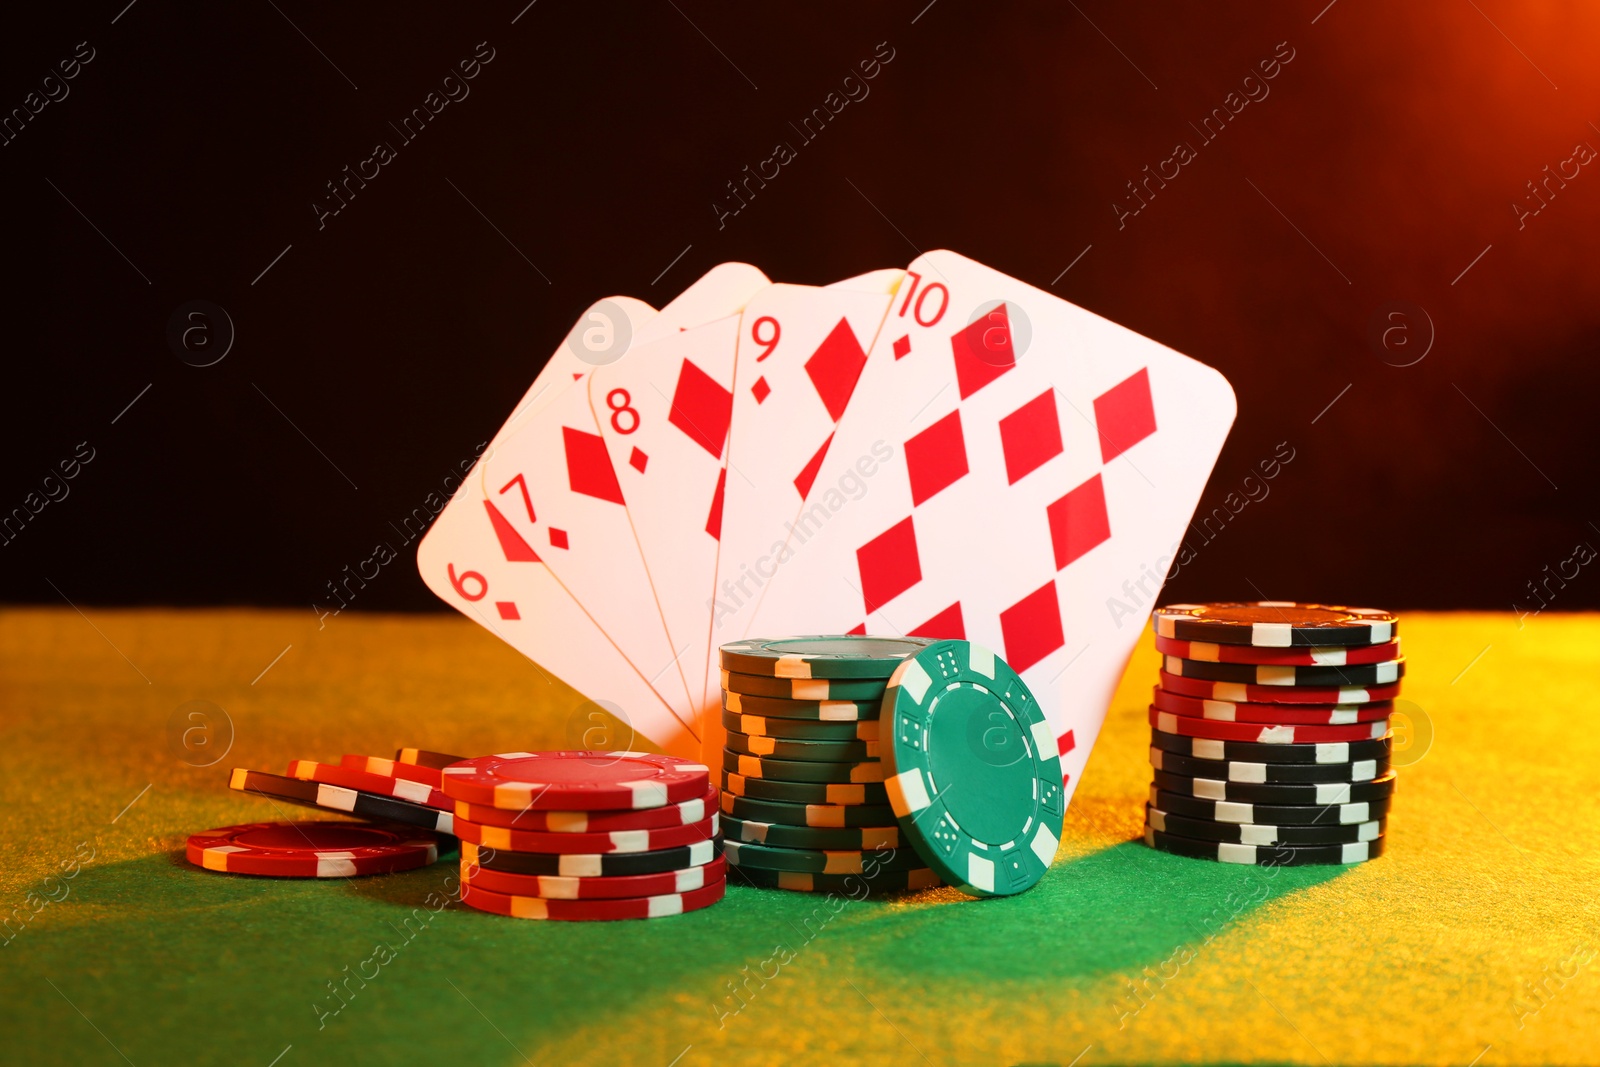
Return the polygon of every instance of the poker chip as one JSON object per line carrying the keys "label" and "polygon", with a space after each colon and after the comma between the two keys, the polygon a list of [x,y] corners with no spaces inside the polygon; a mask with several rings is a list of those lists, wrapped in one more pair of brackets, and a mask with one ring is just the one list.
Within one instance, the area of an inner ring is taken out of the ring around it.
{"label": "poker chip", "polygon": [[723,727],[727,731],[756,736],[802,740],[845,741],[854,740],[876,742],[879,738],[879,720],[829,722],[767,717],[748,714],[738,714],[724,710],[721,716]]}
{"label": "poker chip", "polygon": [[1191,737],[1151,730],[1151,746],[1162,750],[1196,758],[1237,762],[1253,762],[1283,764],[1345,764],[1363,760],[1390,759],[1393,739],[1391,732],[1376,740],[1309,744],[1262,744]]}
{"label": "poker chip", "polygon": [[1302,686],[1371,687],[1393,684],[1405,674],[1405,659],[1374,663],[1341,666],[1327,665],[1298,666],[1292,665],[1261,665],[1198,661],[1170,655],[1164,657],[1165,670],[1170,674],[1184,678],[1267,686]]}
{"label": "poker chip", "polygon": [[897,849],[901,847],[901,835],[897,825],[873,827],[814,827],[750,821],[728,816],[722,822],[726,841],[769,845],[786,848],[822,850],[846,850],[869,851],[879,849]]}
{"label": "poker chip", "polygon": [[213,871],[282,877],[330,878],[404,871],[430,865],[438,859],[438,839],[430,833],[345,822],[263,822],[213,829],[189,836],[185,856],[192,865]]}
{"label": "poker chip", "polygon": [[882,848],[843,850],[826,850],[779,847],[728,840],[724,844],[725,855],[730,865],[742,869],[751,867],[771,871],[825,874],[857,874],[882,870],[887,871],[925,867],[923,860],[911,848]]}
{"label": "poker chip", "polygon": [[514,895],[490,891],[472,883],[462,884],[461,901],[478,910],[521,919],[597,921],[658,918],[675,915],[707,907],[722,899],[726,886],[725,880],[718,880],[701,888],[685,892],[633,898],[561,899]]}
{"label": "poker chip", "polygon": [[1182,716],[1230,721],[1294,725],[1341,725],[1387,719],[1394,709],[1394,701],[1378,701],[1360,705],[1307,704],[1294,705],[1245,703],[1195,698],[1172,693],[1158,686],[1153,690],[1153,707]]}
{"label": "poker chip", "polygon": [[771,719],[840,723],[879,720],[881,712],[881,699],[855,700],[796,700],[783,697],[759,697],[723,690],[722,705],[725,712],[734,715],[750,715]]}
{"label": "poker chip", "polygon": [[1279,648],[1292,647],[1367,646],[1391,642],[1399,629],[1396,615],[1382,610],[1290,602],[1262,601],[1200,604],[1173,604],[1155,609],[1151,618],[1157,636],[1191,641]]}
{"label": "poker chip", "polygon": [[1393,794],[1396,778],[1392,770],[1382,777],[1363,782],[1288,783],[1250,783],[1186,776],[1159,769],[1153,773],[1153,784],[1160,789],[1177,794],[1212,800],[1232,800],[1275,805],[1308,805],[1327,806],[1388,799]]}
{"label": "poker chip", "polygon": [[666,872],[709,863],[721,853],[721,841],[703,840],[687,846],[650,852],[595,854],[565,854],[498,850],[463,841],[461,845],[461,860],[486,869],[526,875],[550,875],[571,877],[624,876]]}
{"label": "poker chip", "polygon": [[729,750],[739,754],[807,762],[836,762],[859,761],[879,758],[878,741],[837,741],[777,738],[731,731],[726,734],[725,744]]}
{"label": "poker chip", "polygon": [[1146,815],[1146,844],[1162,851],[1225,862],[1266,865],[1357,863],[1379,854],[1397,778],[1392,768],[1390,719],[1406,668],[1393,613],[1375,610],[1265,601],[1171,606],[1154,612],[1155,644],[1164,659],[1150,707],[1152,784]]}
{"label": "poker chip", "polygon": [[880,700],[884,694],[885,682],[881,679],[819,679],[785,678],[734,672],[724,669],[720,672],[722,688],[728,692],[748,696],[817,702],[834,701],[849,701],[854,702]]}
{"label": "poker chip", "polygon": [[286,773],[288,777],[331,784],[374,794],[391,796],[443,811],[451,811],[454,805],[445,794],[424,782],[372,773],[339,765],[321,763],[309,760],[298,759],[290,761]]}
{"label": "poker chip", "polygon": [[690,892],[723,881],[726,875],[726,861],[720,856],[703,865],[650,874],[585,877],[523,875],[473,866],[463,859],[461,863],[462,881],[484,890],[511,895],[566,900],[628,898]]}
{"label": "poker chip", "polygon": [[454,809],[455,817],[485,826],[551,833],[592,833],[625,830],[645,830],[699,823],[717,810],[719,791],[713,786],[697,799],[651,809],[603,811],[570,811],[533,809],[509,810],[457,801]]}
{"label": "poker chip", "polygon": [[874,783],[884,781],[884,766],[878,759],[864,759],[858,762],[814,762],[768,758],[740,754],[724,748],[724,765],[727,772],[749,778],[772,779],[789,782],[836,783]]}
{"label": "poker chip", "polygon": [[341,757],[340,765],[352,769],[391,778],[402,778],[423,783],[434,788],[439,788],[441,777],[441,768],[403,762],[398,760],[354,754],[346,754]]}
{"label": "poker chip", "polygon": [[888,870],[879,869],[872,874],[819,874],[766,870],[754,867],[739,868],[735,876],[755,886],[804,892],[835,892],[857,899],[880,894],[928,889],[944,885],[931,869]]}
{"label": "poker chip", "polygon": [[1213,681],[1183,677],[1161,670],[1159,677],[1161,686],[1170,692],[1193,697],[1238,702],[1339,704],[1363,704],[1371,702],[1392,700],[1398,695],[1400,687],[1396,684],[1370,686],[1312,687],[1262,685]]}
{"label": "poker chip", "polygon": [[887,792],[882,783],[832,783],[794,782],[748,777],[725,771],[721,776],[722,789],[737,797],[805,805],[875,805],[887,807],[889,802]]}
{"label": "poker chip", "polygon": [[885,782],[899,825],[916,852],[945,881],[975,896],[998,896],[1019,893],[1036,883],[1052,862],[1058,845],[1065,806],[1056,738],[1032,693],[1011,668],[982,645],[942,640],[903,662],[891,677],[884,703],[891,720],[883,746]]}
{"label": "poker chip", "polygon": [[1155,769],[1186,776],[1245,783],[1309,783],[1370,781],[1388,773],[1390,764],[1387,758],[1338,763],[1272,763],[1216,760],[1190,757],[1151,746],[1149,753],[1150,763]]}
{"label": "poker chip", "polygon": [[648,852],[687,846],[699,841],[711,841],[719,831],[719,813],[713,810],[703,821],[691,824],[650,829],[615,830],[608,832],[541,832],[482,825],[461,819],[455,820],[455,834],[464,841],[496,850],[564,854],[603,854]]}
{"label": "poker chip", "polygon": [[1148,802],[1151,806],[1172,814],[1215,822],[1256,824],[1309,825],[1339,825],[1372,821],[1387,817],[1390,801],[1384,800],[1333,805],[1271,805],[1232,801],[1207,800],[1163,791],[1152,785]]}
{"label": "poker chip", "polygon": [[1198,840],[1163,833],[1147,826],[1145,832],[1145,843],[1156,849],[1178,855],[1230,863],[1267,866],[1334,865],[1358,863],[1382,855],[1384,848],[1384,838],[1380,836],[1371,840],[1334,845],[1282,846],[1267,846]]}
{"label": "poker chip", "polygon": [[1324,647],[1272,648],[1179,640],[1157,635],[1154,648],[1160,653],[1192,660],[1228,663],[1268,665],[1322,665],[1337,666],[1384,662],[1399,659],[1401,650],[1399,639],[1384,644],[1350,647]]}
{"label": "poker chip", "polygon": [[1381,738],[1389,732],[1389,721],[1385,719],[1347,725],[1303,726],[1228,721],[1182,716],[1163,711],[1152,705],[1148,713],[1149,725],[1162,732],[1209,739],[1242,741],[1259,744],[1284,745],[1342,741],[1349,742]]}
{"label": "poker chip", "polygon": [[720,666],[731,672],[791,679],[887,679],[902,660],[919,652],[934,642],[929,638],[850,635],[822,635],[775,639],[753,639],[723,644],[720,649]]}
{"label": "poker chip", "polygon": [[1386,824],[1384,820],[1338,825],[1282,826],[1215,822],[1171,814],[1146,805],[1146,825],[1158,831],[1194,839],[1266,846],[1279,845],[1328,845],[1373,840],[1383,835]]}
{"label": "poker chip", "polygon": [[870,804],[848,805],[821,803],[792,803],[781,801],[754,799],[725,793],[720,801],[724,816],[751,821],[774,823],[796,826],[827,827],[862,827],[885,826],[895,822],[893,810],[885,803],[881,805]]}
{"label": "poker chip", "polygon": [[229,789],[320,810],[340,812],[375,821],[393,823],[430,830],[446,835],[453,834],[454,817],[451,813],[387,796],[353,790],[345,787],[235,767],[230,774]]}
{"label": "poker chip", "polygon": [[703,764],[668,755],[630,752],[557,751],[536,753],[514,752],[483,756],[458,762],[443,768],[443,793],[451,799],[508,810],[535,809],[552,810],[609,810],[655,808],[698,798],[707,792],[709,769]]}
{"label": "poker chip", "polygon": [[413,748],[403,748],[396,751],[395,761],[399,763],[440,770],[454,763],[463,762],[467,757],[447,754]]}

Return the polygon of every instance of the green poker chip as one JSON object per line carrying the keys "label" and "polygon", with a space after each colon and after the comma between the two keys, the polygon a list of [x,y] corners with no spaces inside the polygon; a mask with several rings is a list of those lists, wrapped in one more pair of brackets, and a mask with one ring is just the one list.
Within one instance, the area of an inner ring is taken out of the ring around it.
{"label": "green poker chip", "polygon": [[785,697],[766,697],[747,695],[724,689],[722,703],[725,712],[736,715],[751,715],[766,718],[819,722],[850,722],[879,720],[881,711],[881,696],[865,700],[796,700]]}
{"label": "green poker chip", "polygon": [[728,731],[750,735],[799,740],[848,741],[877,741],[879,737],[879,724],[878,720],[833,722],[779,719],[750,714],[740,715],[724,710],[721,717],[723,726]]}
{"label": "green poker chip", "polygon": [[721,808],[724,815],[742,820],[798,826],[831,827],[883,827],[895,822],[893,810],[886,804],[853,804],[849,805],[818,803],[812,804],[767,800],[724,793],[721,799]]}
{"label": "green poker chip", "polygon": [[903,843],[898,826],[868,827],[810,827],[745,820],[725,815],[720,824],[726,840],[791,848],[818,850],[846,850],[869,851],[881,848],[900,849]]}
{"label": "green poker chip", "polygon": [[736,672],[723,669],[721,673],[721,686],[725,691],[742,695],[803,701],[881,701],[887,682],[883,679],[818,679],[785,678]]}
{"label": "green poker chip", "polygon": [[792,782],[859,784],[882,782],[885,773],[883,765],[877,758],[858,762],[810,762],[745,755],[723,748],[724,768],[726,772],[748,778],[771,779]]}
{"label": "green poker chip", "polygon": [[988,649],[961,640],[936,643],[902,664],[891,678],[885,708],[891,710],[882,752],[888,796],[903,832],[918,854],[944,880],[975,896],[1000,896],[1019,893],[1036,883],[1050,866],[1058,847],[1064,811],[1064,793],[1056,738],[1035,698],[1014,671]]}
{"label": "green poker chip", "polygon": [[804,892],[830,892],[857,899],[883,894],[935,888],[943,884],[935,873],[929,869],[887,870],[880,868],[870,875],[864,874],[831,875],[796,872],[769,871],[753,867],[731,869],[728,877],[736,882],[742,881],[754,886]]}
{"label": "green poker chip", "polygon": [[888,810],[888,794],[882,783],[837,783],[793,782],[770,779],[746,777],[735,772],[723,771],[721,784],[724,791],[738,797],[775,801],[795,805],[853,806],[862,805],[874,805]]}
{"label": "green poker chip", "polygon": [[836,741],[778,738],[728,731],[725,742],[728,749],[738,754],[808,762],[852,762],[879,758],[878,742],[853,740]]}
{"label": "green poker chip", "polygon": [[858,874],[919,868],[926,865],[917,853],[909,848],[888,848],[832,850],[788,848],[724,840],[724,854],[730,866],[756,868],[771,871],[823,874]]}
{"label": "green poker chip", "polygon": [[818,635],[776,639],[752,639],[723,644],[720,649],[720,665],[731,672],[791,679],[888,679],[900,662],[932,644],[933,639],[910,637],[882,637],[858,635]]}

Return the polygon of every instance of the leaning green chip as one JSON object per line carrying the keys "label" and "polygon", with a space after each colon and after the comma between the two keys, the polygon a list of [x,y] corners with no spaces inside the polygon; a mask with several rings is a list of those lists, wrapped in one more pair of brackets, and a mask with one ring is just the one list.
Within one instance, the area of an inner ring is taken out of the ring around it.
{"label": "leaning green chip", "polygon": [[792,679],[887,679],[903,659],[916,654],[934,642],[929,638],[852,635],[816,635],[778,639],[752,639],[723,644],[720,649],[720,666],[730,671]]}
{"label": "leaning green chip", "polygon": [[888,796],[905,836],[931,868],[951,884],[980,897],[1020,893],[1037,882],[1051,865],[1059,842],[1064,810],[1062,776],[1055,735],[1033,695],[1014,671],[985,647],[962,641],[944,641],[905,661],[892,677],[884,705],[889,717],[881,747]]}

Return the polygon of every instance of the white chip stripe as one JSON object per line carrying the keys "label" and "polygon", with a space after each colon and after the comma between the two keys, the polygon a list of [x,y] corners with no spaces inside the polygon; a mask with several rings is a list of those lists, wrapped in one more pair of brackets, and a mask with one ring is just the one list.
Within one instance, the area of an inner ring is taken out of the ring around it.
{"label": "white chip stripe", "polygon": [[987,892],[992,892],[994,888],[994,862],[975,853],[968,853],[967,873],[965,881],[971,887]]}
{"label": "white chip stripe", "polygon": [[810,663],[803,656],[791,654],[783,654],[778,657],[775,663],[775,676],[780,678],[803,679],[810,679],[812,675]]}
{"label": "white chip stripe", "polygon": [[829,683],[825,680],[815,680],[795,679],[790,682],[792,697],[796,699],[807,700],[827,700],[830,695]]}
{"label": "white chip stripe", "polygon": [[897,673],[899,677],[898,686],[911,695],[913,701],[917,706],[921,706],[932,684],[932,679],[922,665],[916,659],[905,661]]}
{"label": "white chip stripe", "polygon": [[393,795],[420,804],[426,804],[432,796],[434,789],[426,783],[407,779],[395,778],[392,781],[391,791]]}
{"label": "white chip stripe", "polygon": [[1293,626],[1282,623],[1265,623],[1260,622],[1251,624],[1251,644],[1260,647],[1292,647]]}
{"label": "white chip stripe", "polygon": [[991,680],[995,679],[995,654],[984,646],[972,642],[968,647],[968,655],[969,667],[975,672]]}
{"label": "white chip stripe", "polygon": [[911,768],[887,779],[885,784],[892,809],[897,817],[902,817],[925,810],[932,802],[920,769]]}
{"label": "white chip stripe", "polygon": [[1030,847],[1041,863],[1047,868],[1052,864],[1060,843],[1058,838],[1049,828],[1041,822],[1038,826],[1030,842]]}

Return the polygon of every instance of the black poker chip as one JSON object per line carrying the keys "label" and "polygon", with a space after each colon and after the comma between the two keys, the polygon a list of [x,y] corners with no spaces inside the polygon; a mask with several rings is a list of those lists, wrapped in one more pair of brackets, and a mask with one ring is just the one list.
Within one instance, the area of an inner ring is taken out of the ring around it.
{"label": "black poker chip", "polygon": [[1197,758],[1151,746],[1149,753],[1150,763],[1154,768],[1175,774],[1222,781],[1248,783],[1293,783],[1360,782],[1373,780],[1389,772],[1389,759],[1371,759],[1340,763],[1292,763],[1235,761]]}
{"label": "black poker chip", "polygon": [[1203,759],[1271,763],[1316,764],[1340,764],[1369,759],[1389,759],[1392,745],[1392,731],[1381,738],[1357,741],[1292,744],[1271,744],[1190,737],[1151,729],[1151,744],[1162,750]]}
{"label": "black poker chip", "polygon": [[1368,687],[1392,684],[1405,675],[1405,659],[1369,664],[1343,665],[1263,665],[1201,661],[1169,655],[1164,657],[1164,669],[1170,674],[1187,678],[1265,686]]}

